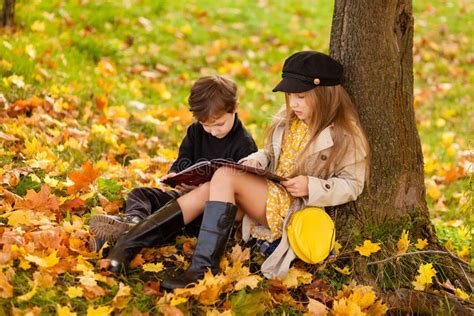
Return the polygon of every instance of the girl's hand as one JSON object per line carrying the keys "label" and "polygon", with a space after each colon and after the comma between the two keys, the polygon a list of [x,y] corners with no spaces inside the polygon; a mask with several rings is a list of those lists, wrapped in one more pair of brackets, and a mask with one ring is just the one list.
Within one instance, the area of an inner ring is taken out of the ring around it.
{"label": "girl's hand", "polygon": [[253,167],[255,168],[262,169],[262,167],[260,163],[256,160],[247,160],[243,162],[240,164],[247,166]]}
{"label": "girl's hand", "polygon": [[197,188],[197,186],[184,184],[179,184],[181,185],[178,185],[174,188],[183,193],[191,192],[189,191],[191,191],[196,188]]}
{"label": "girl's hand", "polygon": [[309,195],[309,190],[308,186],[309,180],[307,176],[303,176],[301,175],[290,179],[286,181],[282,181],[281,183],[286,189],[290,194],[291,196],[296,197],[305,197]]}

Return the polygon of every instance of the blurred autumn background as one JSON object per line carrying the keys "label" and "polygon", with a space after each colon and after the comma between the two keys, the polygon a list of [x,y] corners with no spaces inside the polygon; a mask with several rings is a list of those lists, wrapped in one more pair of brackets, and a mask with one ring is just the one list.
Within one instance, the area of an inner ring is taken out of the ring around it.
{"label": "blurred autumn background", "polygon": [[[373,315],[385,314],[387,307],[367,285],[351,283],[351,266],[339,259],[343,252],[320,267],[310,267],[298,262],[285,280],[265,280],[249,269],[249,261],[259,263],[262,259],[243,244],[232,245],[222,265],[224,272],[216,276],[207,276],[206,281],[191,289],[167,293],[160,290],[159,279],[170,269],[187,267],[196,239],[179,237],[173,245],[144,251],[133,260],[134,271],[126,276],[114,277],[101,270],[100,254],[90,249],[88,221],[92,214],[121,212],[128,191],[137,186],[160,186],[159,180],[176,157],[179,144],[192,117],[187,108],[188,92],[194,80],[203,75],[217,73],[230,76],[238,82],[240,102],[239,115],[260,145],[271,116],[284,101],[282,95],[272,93],[270,89],[279,81],[282,63],[291,53],[306,49],[328,52],[333,6],[333,1],[166,1],[144,0],[102,1],[36,1],[16,1],[15,27],[0,29],[0,243],[0,315],[80,314],[105,315],[112,313],[142,315],[162,313],[167,315],[194,314],[256,314],[266,312],[281,314],[326,313],[345,315],[358,312]],[[435,1],[414,2],[415,32],[414,39],[415,113],[423,150],[427,199],[432,220],[441,241],[452,253],[473,266],[472,248],[473,130],[474,65],[473,38],[474,5],[472,1]],[[437,272],[426,266],[406,277],[423,289],[430,287]],[[401,247],[420,250],[425,247],[424,240],[412,240],[401,234]],[[444,283],[444,288],[466,300],[470,294]],[[384,240],[373,240],[382,248]]]}

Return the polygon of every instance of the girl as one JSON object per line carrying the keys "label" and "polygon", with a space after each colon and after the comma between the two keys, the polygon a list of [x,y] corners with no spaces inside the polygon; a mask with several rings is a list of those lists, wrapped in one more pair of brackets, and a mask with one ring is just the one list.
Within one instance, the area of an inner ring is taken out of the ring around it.
{"label": "girl", "polygon": [[[182,287],[203,277],[204,273],[210,268],[213,273],[217,273],[220,259],[224,252],[234,221],[243,219],[243,238],[247,240],[251,236],[271,242],[281,237],[280,242],[275,250],[262,265],[262,272],[267,277],[284,277],[295,255],[290,247],[286,234],[286,226],[293,213],[308,206],[322,207],[339,205],[356,199],[363,189],[366,175],[368,146],[364,133],[360,125],[354,105],[341,85],[342,66],[327,55],[312,51],[302,51],[291,56],[284,62],[282,80],[273,90],[285,92],[286,106],[276,117],[269,131],[268,144],[266,148],[243,159],[243,164],[266,169],[289,179],[279,184],[272,182],[263,177],[223,167],[216,171],[211,181],[178,198],[179,210],[152,220],[144,231],[157,237],[157,244],[171,229],[167,219],[178,217],[188,223],[204,212],[198,239],[190,266],[183,274],[163,281],[161,286],[167,290]],[[116,270],[130,259],[130,253],[135,254],[140,240],[145,234],[138,229],[139,224],[117,243],[110,256],[112,271]]]}

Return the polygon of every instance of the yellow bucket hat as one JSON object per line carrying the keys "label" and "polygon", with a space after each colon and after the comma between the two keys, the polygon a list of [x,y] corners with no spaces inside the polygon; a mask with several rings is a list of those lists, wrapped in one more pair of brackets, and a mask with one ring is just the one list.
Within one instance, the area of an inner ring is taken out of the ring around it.
{"label": "yellow bucket hat", "polygon": [[335,240],[335,228],[334,223],[329,215],[323,209],[311,207],[312,208],[306,208],[293,214],[287,229],[288,237],[291,247],[297,256],[306,263],[315,264],[325,259],[333,249]]}

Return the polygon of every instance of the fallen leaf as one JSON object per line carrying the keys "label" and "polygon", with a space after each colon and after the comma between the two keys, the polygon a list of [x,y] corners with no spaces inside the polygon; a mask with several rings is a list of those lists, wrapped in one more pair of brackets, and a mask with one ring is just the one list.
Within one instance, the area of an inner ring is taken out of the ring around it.
{"label": "fallen leaf", "polygon": [[83,289],[80,287],[68,287],[68,289],[66,293],[68,297],[72,298],[81,297],[83,296]]}
{"label": "fallen leaf", "polygon": [[241,245],[236,244],[232,249],[232,252],[230,256],[231,262],[236,263],[240,263],[246,261],[250,259],[250,248],[246,248],[244,251],[240,246]]}
{"label": "fallen leaf", "polygon": [[397,250],[398,248],[397,255],[398,255],[406,253],[407,250],[410,244],[410,242],[408,236],[408,232],[407,232],[404,230],[403,230],[399,241],[397,243]]}
{"label": "fallen leaf", "polygon": [[312,274],[298,269],[293,267],[291,268],[290,268],[286,276],[283,280],[283,284],[288,288],[294,288],[304,284],[310,284],[312,280]]}
{"label": "fallen leaf", "polygon": [[369,240],[365,240],[363,246],[358,246],[354,249],[357,251],[358,251],[361,255],[369,257],[372,253],[376,253],[377,252],[381,249],[379,245],[381,244],[379,243],[373,243]]}
{"label": "fallen leaf", "polygon": [[143,268],[144,271],[151,272],[159,272],[163,270],[164,268],[163,263],[159,262],[161,263],[151,263],[143,264],[142,268]]}
{"label": "fallen leaf", "polygon": [[85,189],[98,178],[99,174],[99,170],[94,168],[92,164],[88,160],[82,166],[82,170],[68,173],[68,177],[74,182],[74,185],[68,188],[67,191],[68,194],[72,194],[80,191]]}
{"label": "fallen leaf", "polygon": [[249,275],[239,280],[235,285],[235,290],[238,291],[247,287],[248,287],[251,289],[252,289],[256,288],[258,284],[262,279],[260,276],[254,275]]}
{"label": "fallen leaf", "polygon": [[10,270],[6,272],[0,271],[0,298],[9,298],[13,297],[13,287],[11,283],[12,282],[12,278],[14,274],[14,270]]}
{"label": "fallen leaf", "polygon": [[336,266],[334,266],[334,269],[340,273],[345,275],[349,275],[353,272],[351,271],[350,271],[349,267],[346,266],[342,269]]}
{"label": "fallen leaf", "polygon": [[131,294],[131,289],[130,287],[125,285],[121,282],[119,284],[119,289],[116,294],[112,301],[111,305],[115,308],[120,310],[126,307],[127,307],[128,303],[132,297],[130,296]]}
{"label": "fallen leaf", "polygon": [[327,306],[316,300],[309,298],[309,300],[308,307],[307,305],[309,315],[316,316],[325,316],[328,314],[328,310]]}
{"label": "fallen leaf", "polygon": [[62,306],[58,304],[56,304],[56,311],[58,316],[74,316],[78,315],[74,312],[72,312],[68,306]]}
{"label": "fallen leaf", "polygon": [[107,316],[111,314],[114,309],[113,307],[107,306],[101,306],[95,309],[94,307],[90,306],[89,306],[87,310],[87,316]]}
{"label": "fallen leaf", "polygon": [[25,259],[36,264],[41,267],[45,268],[49,268],[54,266],[55,265],[59,262],[59,258],[57,256],[57,251],[53,251],[49,256],[45,257],[40,257],[33,255],[27,254],[29,255],[24,256]]}
{"label": "fallen leaf", "polygon": [[434,270],[431,263],[427,263],[429,264],[421,264],[418,270],[418,274],[415,279],[415,281],[412,281],[412,285],[414,286],[415,290],[423,291],[426,287],[427,285],[432,284],[432,279],[436,274],[436,270]]}
{"label": "fallen leaf", "polygon": [[46,212],[55,211],[59,210],[59,200],[54,196],[50,196],[51,191],[50,186],[46,184],[41,187],[41,191],[37,193],[33,190],[28,190],[26,195],[24,199],[17,202],[15,206],[16,209],[28,209],[41,212]]}
{"label": "fallen leaf", "polygon": [[418,237],[417,242],[415,245],[416,248],[420,250],[424,249],[426,247],[428,243],[427,239],[419,239]]}

